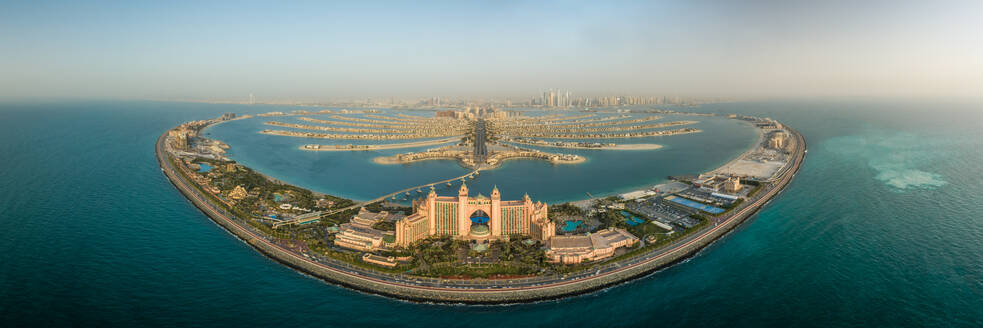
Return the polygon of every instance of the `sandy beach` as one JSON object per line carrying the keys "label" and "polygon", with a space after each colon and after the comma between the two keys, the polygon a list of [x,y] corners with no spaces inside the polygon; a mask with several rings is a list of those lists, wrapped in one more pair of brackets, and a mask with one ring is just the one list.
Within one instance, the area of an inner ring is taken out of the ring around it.
{"label": "sandy beach", "polygon": [[301,146],[298,149],[310,151],[362,151],[379,150],[396,149],[417,147],[435,145],[459,141],[461,137],[452,137],[443,139],[412,142],[375,145],[317,145],[313,144]]}
{"label": "sandy beach", "polygon": [[381,156],[373,158],[373,162],[377,164],[389,165],[400,164],[405,164],[422,161],[433,160],[459,160],[456,156],[447,155],[449,156],[431,157],[409,160],[401,160],[394,156]]}
{"label": "sandy beach", "polygon": [[589,147],[575,146],[559,145],[548,143],[544,144],[524,142],[520,142],[513,140],[504,142],[524,145],[556,148],[575,149],[598,150],[656,150],[661,148],[664,146],[657,144],[626,144],[604,145],[597,147]]}

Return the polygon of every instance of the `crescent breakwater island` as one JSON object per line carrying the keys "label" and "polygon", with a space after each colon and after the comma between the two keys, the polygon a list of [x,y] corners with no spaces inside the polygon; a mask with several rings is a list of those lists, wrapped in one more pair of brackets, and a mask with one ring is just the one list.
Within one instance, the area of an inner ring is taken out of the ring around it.
{"label": "crescent breakwater island", "polygon": [[[201,136],[208,127],[238,118],[231,113],[215,119],[185,123],[161,135],[154,147],[162,170],[179,191],[216,223],[268,257],[314,277],[362,291],[414,301],[481,304],[529,302],[592,292],[647,274],[683,260],[733,230],[781,192],[793,178],[805,157],[806,142],[798,132],[768,118],[730,115],[730,119],[748,121],[759,131],[759,138],[752,148],[726,165],[706,173],[671,178],[673,182],[619,195],[551,205],[525,197],[505,200],[496,186],[488,195],[473,195],[464,181],[478,177],[479,171],[493,167],[506,158],[494,155],[526,152],[519,147],[502,144],[507,140],[520,140],[518,127],[505,127],[511,122],[540,120],[557,126],[627,121],[635,114],[597,117],[605,113],[514,118],[479,109],[448,113],[439,111],[436,118],[361,112],[361,117],[333,116],[332,121],[385,125],[417,126],[444,119],[457,120],[462,138],[446,152],[459,151],[453,158],[472,169],[468,174],[403,189],[363,202],[323,194],[282,183],[224,157],[220,142]],[[387,202],[415,190],[419,196],[409,207]],[[456,195],[437,195],[433,186],[460,182]],[[279,116],[269,113],[256,116]]]}

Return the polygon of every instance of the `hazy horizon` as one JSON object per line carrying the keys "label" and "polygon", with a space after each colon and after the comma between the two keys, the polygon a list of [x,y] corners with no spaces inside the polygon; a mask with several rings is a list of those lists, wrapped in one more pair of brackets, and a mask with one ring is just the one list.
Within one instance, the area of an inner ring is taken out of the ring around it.
{"label": "hazy horizon", "polygon": [[653,3],[546,3],[517,1],[504,3],[457,3],[291,4],[279,6],[261,2],[74,3],[34,2],[0,3],[0,99],[33,98],[88,98],[246,100],[251,92],[261,101],[353,99],[371,97],[510,97],[519,102],[551,87],[569,90],[577,96],[615,94],[688,96],[693,97],[934,97],[979,98],[983,87],[983,1],[920,1],[828,2],[756,1],[728,2],[672,1]]}

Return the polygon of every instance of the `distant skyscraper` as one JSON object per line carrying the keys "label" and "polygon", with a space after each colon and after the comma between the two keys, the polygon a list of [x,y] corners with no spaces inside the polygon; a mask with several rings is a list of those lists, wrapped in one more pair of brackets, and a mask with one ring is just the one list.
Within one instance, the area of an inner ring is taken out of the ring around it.
{"label": "distant skyscraper", "polygon": [[255,99],[253,93],[250,93],[249,96],[249,104],[255,104]]}

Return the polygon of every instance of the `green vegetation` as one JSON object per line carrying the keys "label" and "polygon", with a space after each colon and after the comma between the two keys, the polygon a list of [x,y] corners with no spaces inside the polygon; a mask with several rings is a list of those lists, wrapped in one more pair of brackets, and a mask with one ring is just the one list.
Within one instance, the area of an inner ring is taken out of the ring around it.
{"label": "green vegetation", "polygon": [[605,228],[614,227],[619,227],[623,228],[628,226],[624,219],[617,210],[610,210],[602,213],[598,213],[596,217],[601,223],[601,227]]}
{"label": "green vegetation", "polygon": [[363,207],[370,211],[374,212],[387,211],[391,213],[399,213],[408,214],[412,213],[412,207],[400,206],[396,204],[392,204],[382,201],[364,205]]}
{"label": "green vegetation", "polygon": [[433,277],[460,278],[493,278],[497,275],[504,276],[525,276],[534,274],[542,270],[537,266],[494,263],[496,264],[470,264],[464,265],[453,263],[444,263],[416,271],[413,273],[423,276]]}
{"label": "green vegetation", "polygon": [[395,231],[395,222],[387,221],[382,220],[376,223],[371,227],[373,228],[382,231]]}
{"label": "green vegetation", "polygon": [[[190,183],[188,184],[200,194],[205,196],[210,202],[231,213],[234,215],[233,219],[237,219],[246,223],[261,231],[277,238],[281,238],[285,235],[274,230],[268,226],[256,221],[249,215],[237,207],[235,206],[230,207],[224,201],[213,194],[204,190],[182,170],[178,169],[177,172],[184,179]],[[180,163],[170,156],[166,159],[175,167],[182,167],[184,163]]]}
{"label": "green vegetation", "polygon": [[437,236],[419,241],[407,249],[398,251],[404,255],[410,254],[414,255],[414,263],[420,266],[410,271],[412,274],[429,277],[486,278],[498,275],[502,276],[531,275],[541,272],[547,265],[541,244],[537,242],[530,242],[524,237],[515,236],[508,241],[494,241],[489,244],[487,250],[480,252],[472,251],[470,243],[452,238],[448,236]]}
{"label": "green vegetation", "polygon": [[[223,191],[217,194],[205,190],[182,170],[177,171],[214,204],[234,214],[234,219],[245,223],[274,238],[275,242],[300,251],[307,250],[356,267],[392,273],[405,273],[427,277],[464,278],[503,278],[548,274],[565,274],[589,269],[596,266],[639,256],[647,252],[673,243],[703,229],[709,224],[711,214],[691,216],[700,221],[697,226],[673,234],[647,221],[633,226],[628,224],[621,212],[641,218],[648,217],[627,209],[623,210],[613,209],[595,213],[588,219],[584,210],[568,203],[549,206],[550,219],[557,220],[576,218],[599,221],[602,228],[616,227],[625,229],[639,238],[652,237],[650,242],[642,243],[613,258],[598,262],[586,262],[572,265],[547,263],[542,243],[532,241],[526,236],[510,236],[509,241],[492,241],[484,251],[474,251],[470,243],[447,236],[435,236],[416,242],[410,247],[376,251],[381,256],[408,257],[412,260],[392,268],[364,262],[361,253],[334,246],[334,235],[327,229],[348,222],[359,210],[351,209],[324,217],[316,223],[271,228],[273,221],[264,217],[270,214],[302,214],[301,210],[280,210],[279,205],[286,204],[313,210],[318,199],[334,201],[334,208],[346,207],[355,203],[351,200],[317,194],[305,189],[276,182],[257,172],[229,161],[198,159],[194,163],[206,163],[214,168],[207,175],[211,185]],[[364,205],[370,211],[410,214],[413,208],[383,202]],[[248,196],[235,202],[227,195],[239,185],[248,190]],[[384,231],[395,231],[395,222],[379,221],[372,228]],[[616,195],[598,200],[597,209],[622,201]],[[724,207],[724,215],[744,204],[742,199]],[[741,181],[755,188],[748,193],[751,197],[763,186],[755,181]],[[184,164],[168,156],[172,164],[178,167]]]}
{"label": "green vegetation", "polygon": [[568,203],[549,206],[548,213],[551,220],[570,217],[580,217],[584,215],[583,211],[579,208]]}
{"label": "green vegetation", "polygon": [[689,229],[684,230],[683,232],[666,235],[657,235],[655,241],[651,243],[646,243],[646,245],[641,247],[637,247],[624,254],[615,257],[608,261],[618,261],[639,256],[649,251],[669,244],[685,237],[696,231],[700,230],[707,226],[710,222],[708,218],[698,214],[694,214],[690,216],[695,219],[700,220],[699,224]]}
{"label": "green vegetation", "polygon": [[661,235],[670,232],[651,223],[651,220],[647,220],[645,223],[641,223],[634,226],[628,226],[627,231],[640,238],[643,238],[648,235],[655,234]]}
{"label": "green vegetation", "polygon": [[752,198],[758,191],[762,189],[762,185],[756,182],[753,183],[755,183],[755,187],[747,194],[747,198]]}
{"label": "green vegetation", "polygon": [[737,199],[737,200],[728,205],[723,207],[725,210],[722,212],[718,214],[713,214],[702,211],[700,212],[702,212],[715,217],[719,217],[724,216],[728,214],[741,205],[744,201],[744,199]]}
{"label": "green vegetation", "polygon": [[508,241],[499,241],[493,242],[490,249],[499,251],[498,259],[503,262],[520,263],[540,265],[546,262],[544,254],[542,250],[543,245],[538,242],[532,243],[527,243],[526,240],[520,237],[512,238]]}
{"label": "green vegetation", "polygon": [[448,236],[437,236],[418,241],[411,246],[410,250],[415,253],[417,259],[425,263],[434,263],[454,261],[457,259],[457,250],[462,249],[467,246],[466,242],[459,240],[455,240]]}

